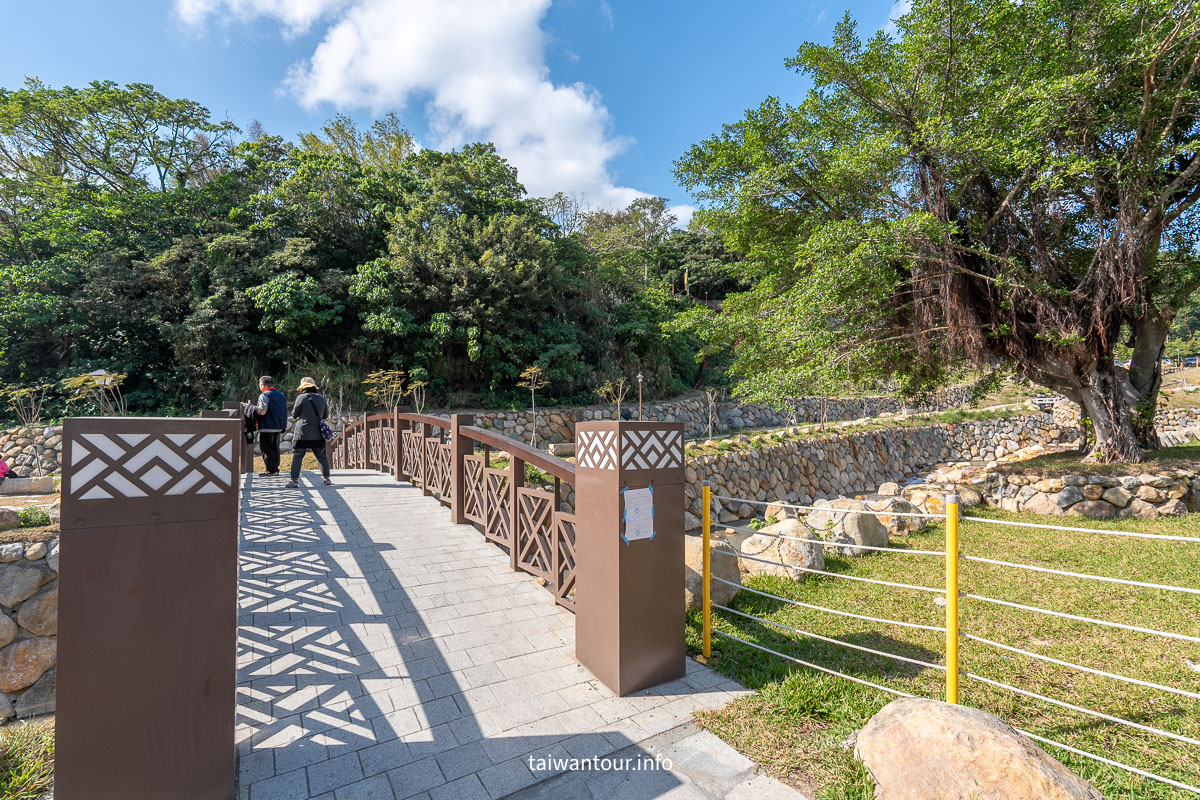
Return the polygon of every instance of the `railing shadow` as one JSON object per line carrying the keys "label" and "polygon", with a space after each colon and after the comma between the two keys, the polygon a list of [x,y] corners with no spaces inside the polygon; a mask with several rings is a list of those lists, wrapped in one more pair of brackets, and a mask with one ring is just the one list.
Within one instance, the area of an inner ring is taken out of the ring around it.
{"label": "railing shadow", "polygon": [[[405,553],[372,537],[365,522],[339,492],[375,488],[397,509],[396,525],[418,525],[421,514],[447,512],[405,484],[392,486],[352,473],[338,473],[336,487],[283,488],[283,479],[248,478],[241,500],[237,730],[240,798],[268,795],[303,799],[358,781],[372,782],[380,797],[404,797],[490,771],[497,785],[515,791],[556,774],[522,773],[517,758],[537,752],[587,757],[607,754],[633,743],[616,723],[610,728],[581,726],[582,737],[544,720],[545,708],[513,728],[500,727],[484,710],[501,701],[522,701],[527,697],[499,697],[500,687],[512,695],[523,681],[531,693],[551,678],[535,674],[514,680],[479,658],[488,651],[497,662],[509,655],[503,624],[486,631],[458,631],[453,616],[438,609],[458,603],[502,604],[519,583],[495,571],[492,586],[434,588],[439,562],[455,558],[434,535]],[[428,563],[426,574],[397,571],[397,562],[414,559]],[[549,662],[546,669],[583,669]],[[488,684],[489,668],[502,680]],[[579,711],[564,704],[564,716]],[[464,636],[474,647],[462,648]]]}

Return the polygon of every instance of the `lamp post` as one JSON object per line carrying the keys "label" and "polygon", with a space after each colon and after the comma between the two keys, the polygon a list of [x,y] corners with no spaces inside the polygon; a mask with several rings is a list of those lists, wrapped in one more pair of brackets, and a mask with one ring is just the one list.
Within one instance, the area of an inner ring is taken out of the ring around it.
{"label": "lamp post", "polygon": [[643,420],[642,406],[643,386],[643,375],[640,371],[636,377],[639,388],[639,410],[638,419]]}

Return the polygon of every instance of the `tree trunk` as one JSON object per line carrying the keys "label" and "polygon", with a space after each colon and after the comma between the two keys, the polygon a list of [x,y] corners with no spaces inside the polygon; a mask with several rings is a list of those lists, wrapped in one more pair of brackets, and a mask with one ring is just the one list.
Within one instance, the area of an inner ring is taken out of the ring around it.
{"label": "tree trunk", "polygon": [[1119,462],[1129,462],[1134,463],[1143,461],[1143,455],[1134,425],[1133,416],[1125,395],[1127,383],[1116,371],[1112,365],[1098,364],[1086,382],[1076,389],[1083,414],[1090,418],[1095,435],[1095,446],[1091,456],[1100,463]]}
{"label": "tree trunk", "polygon": [[1140,445],[1147,449],[1156,449],[1162,446],[1155,429],[1154,419],[1162,377],[1162,363],[1171,317],[1153,309],[1144,314],[1133,328],[1132,335],[1134,351],[1125,377],[1124,386],[1127,403],[1133,411],[1133,425]]}

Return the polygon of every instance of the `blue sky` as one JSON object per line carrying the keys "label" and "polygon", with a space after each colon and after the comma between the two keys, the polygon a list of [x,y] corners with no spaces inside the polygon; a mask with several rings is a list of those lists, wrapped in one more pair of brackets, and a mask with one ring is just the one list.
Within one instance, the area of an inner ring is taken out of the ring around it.
{"label": "blue sky", "polygon": [[848,9],[867,31],[884,26],[893,10],[892,0],[854,0],[852,5],[827,5],[817,0],[751,0],[747,2],[598,0],[113,0],[103,3],[86,0],[0,0],[0,86],[15,87],[29,74],[55,85],[81,85],[95,79],[150,83],[167,95],[197,100],[243,128],[255,118],[270,132],[290,138],[341,111],[364,123],[390,110],[398,113],[423,146],[446,148],[481,139],[494,140],[535,195],[570,190],[594,207],[620,207],[641,193],[668,196],[686,219],[691,200],[671,176],[671,163],[688,148],[772,94],[793,101],[806,91],[804,80],[781,65],[803,40],[829,41],[834,24]]}

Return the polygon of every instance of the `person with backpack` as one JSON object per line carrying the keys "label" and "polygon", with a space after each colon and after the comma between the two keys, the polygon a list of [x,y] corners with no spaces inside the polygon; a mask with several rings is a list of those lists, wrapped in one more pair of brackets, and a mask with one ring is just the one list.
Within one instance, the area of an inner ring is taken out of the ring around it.
{"label": "person with backpack", "polygon": [[311,451],[320,465],[325,485],[332,485],[329,463],[326,452],[326,434],[329,430],[327,425],[323,424],[328,416],[328,404],[312,377],[303,377],[297,389],[299,394],[293,405],[292,416],[296,421],[293,431],[293,455],[290,472],[290,479],[287,488],[297,488],[305,452]]}
{"label": "person with backpack", "polygon": [[272,376],[260,376],[259,386],[261,394],[255,407],[258,418],[259,445],[262,453],[266,476],[274,476],[279,474],[281,457],[279,448],[280,436],[287,424],[286,396],[273,386],[274,381]]}

